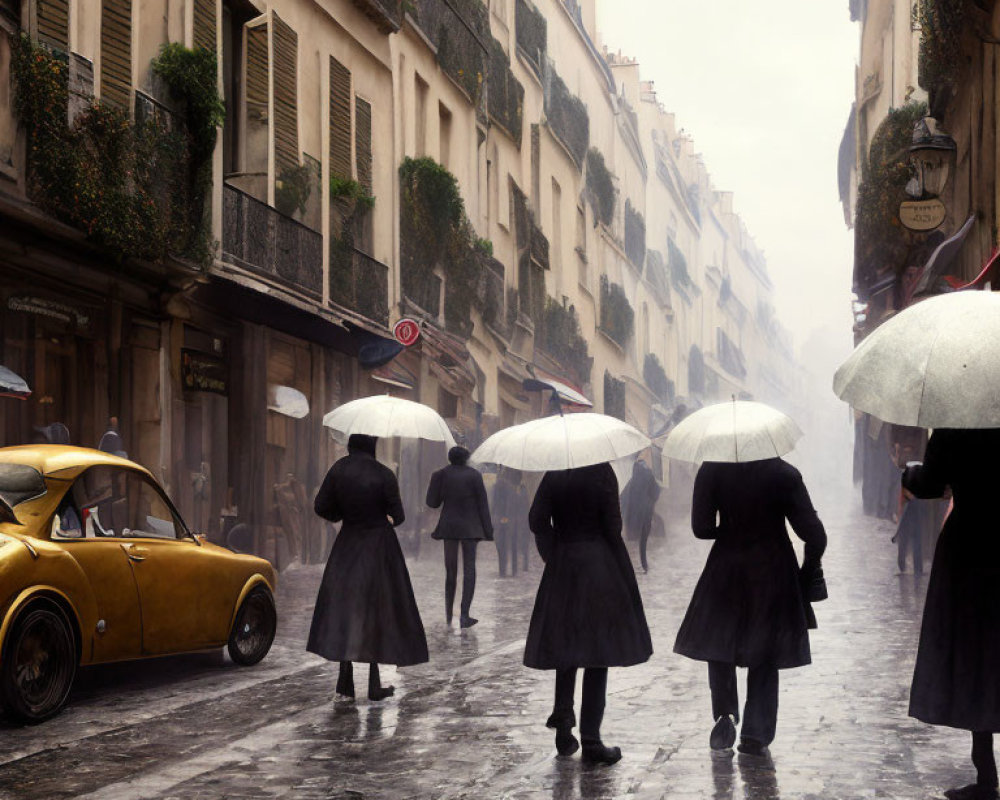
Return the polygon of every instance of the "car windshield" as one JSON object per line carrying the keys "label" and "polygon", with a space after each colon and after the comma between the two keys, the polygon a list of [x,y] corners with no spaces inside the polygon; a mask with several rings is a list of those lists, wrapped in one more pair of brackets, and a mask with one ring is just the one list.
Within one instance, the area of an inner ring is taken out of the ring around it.
{"label": "car windshield", "polygon": [[45,481],[40,471],[28,465],[7,463],[0,463],[0,522],[18,523],[13,510],[17,505],[45,494],[46,488]]}

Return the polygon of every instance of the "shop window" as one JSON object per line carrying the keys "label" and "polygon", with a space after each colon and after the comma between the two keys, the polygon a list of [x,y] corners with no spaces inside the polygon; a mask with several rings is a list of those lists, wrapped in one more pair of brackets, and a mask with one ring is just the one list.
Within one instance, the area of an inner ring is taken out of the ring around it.
{"label": "shop window", "polygon": [[458,396],[453,394],[442,388],[439,388],[438,397],[438,411],[441,416],[447,419],[458,418],[459,400]]}

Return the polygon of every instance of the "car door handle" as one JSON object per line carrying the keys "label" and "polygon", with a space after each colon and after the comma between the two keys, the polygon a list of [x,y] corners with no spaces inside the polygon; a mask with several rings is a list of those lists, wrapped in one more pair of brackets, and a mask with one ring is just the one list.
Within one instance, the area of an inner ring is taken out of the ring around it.
{"label": "car door handle", "polygon": [[122,547],[128,558],[132,561],[137,562],[145,560],[148,553],[147,549],[131,544],[122,544]]}

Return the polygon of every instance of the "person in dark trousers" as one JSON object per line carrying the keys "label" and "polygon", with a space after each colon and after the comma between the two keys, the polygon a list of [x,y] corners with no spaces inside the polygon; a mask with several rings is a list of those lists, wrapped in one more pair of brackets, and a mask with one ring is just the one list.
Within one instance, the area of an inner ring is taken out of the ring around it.
{"label": "person in dark trousers", "polygon": [[925,534],[932,522],[935,512],[932,502],[916,498],[904,488],[901,492],[901,509],[897,530],[892,539],[897,545],[897,561],[899,572],[904,573],[906,569],[907,551],[911,550],[914,575],[923,575],[923,562],[922,547]]}
{"label": "person in dark trousers", "polygon": [[652,653],[652,644],[632,564],[621,535],[622,526],[617,479],[609,463],[544,474],[529,512],[529,524],[536,538],[537,549],[545,564],[534,606],[525,647],[524,664],[530,668],[556,671],[554,708],[545,725],[556,730],[555,743],[559,755],[571,755],[581,746],[571,731],[575,727],[574,696],[577,670],[584,669],[580,725],[584,761],[611,764],[622,758],[620,748],[604,746],[600,731],[604,713],[608,668],[647,662]]}
{"label": "person in dark trousers", "polygon": [[638,539],[641,565],[644,572],[648,572],[647,543],[651,531],[654,511],[661,489],[652,471],[642,458],[637,458],[634,464],[632,475],[623,493],[622,504],[624,515],[624,526],[629,539]]}
{"label": "person in dark trousers", "polygon": [[428,661],[427,642],[405,562],[394,529],[405,519],[395,474],[375,459],[376,437],[353,434],[348,440],[348,455],[338,460],[329,470],[314,501],[315,512],[327,521],[343,523],[332,548],[319,590],[306,649],[341,665],[336,690],[342,696],[354,697],[353,661],[370,663],[368,697],[377,702],[394,694],[394,686],[381,686],[378,663],[408,666]]}
{"label": "person in dark trousers", "polygon": [[520,544],[519,528],[525,527],[525,520],[521,517],[525,515],[524,492],[518,471],[503,466],[497,476],[494,493],[493,511],[497,521],[494,526],[499,565],[499,575],[506,578],[509,564],[511,576],[516,576],[518,567]]}
{"label": "person in dark trousers", "polygon": [[479,540],[493,540],[493,530],[485,487],[481,474],[467,463],[470,453],[465,447],[457,446],[450,449],[448,455],[450,464],[432,474],[425,501],[430,508],[443,508],[432,538],[444,541],[446,574],[445,593],[446,621],[451,625],[457,581],[458,553],[461,544],[463,568],[463,581],[460,614],[460,626],[467,629],[479,621],[469,615],[476,582],[476,546]]}
{"label": "person in dark trousers", "polygon": [[[733,747],[740,718],[736,679],[736,666],[749,668],[739,751],[764,756],[775,734],[778,705],[778,671],[811,663],[808,629],[815,627],[815,617],[802,589],[821,576],[821,560],[828,539],[814,508],[798,470],[779,458],[743,463],[705,462],[698,471],[693,489],[692,526],[696,538],[715,540],[676,638],[674,652],[707,663],[715,724],[710,737],[710,747],[719,750]],[[785,526],[786,518],[806,547],[801,570]]]}
{"label": "person in dark trousers", "polygon": [[1000,450],[1000,429],[961,430],[940,428],[934,431],[927,446],[924,463],[908,467],[902,475],[902,486],[918,498],[940,498],[951,488],[953,504],[934,551],[909,702],[909,715],[927,723],[971,731],[973,764],[977,771],[976,783],[944,792],[950,800],[991,800],[998,797],[998,775],[993,749],[993,733],[1000,730],[1000,538],[997,534],[996,483],[996,455]]}

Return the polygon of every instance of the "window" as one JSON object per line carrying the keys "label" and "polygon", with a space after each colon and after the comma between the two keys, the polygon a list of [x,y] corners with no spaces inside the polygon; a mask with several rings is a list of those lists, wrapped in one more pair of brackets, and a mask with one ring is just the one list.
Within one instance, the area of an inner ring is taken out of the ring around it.
{"label": "window", "polygon": [[71,490],[60,506],[53,523],[53,535],[57,538],[96,538],[115,537],[171,539],[183,538],[188,532],[160,490],[143,473],[124,468],[99,466],[89,468],[75,481]]}
{"label": "window", "polygon": [[439,162],[447,169],[451,170],[451,157],[452,115],[450,111],[443,104],[439,103],[439,143],[440,155]]}
{"label": "window", "polygon": [[458,396],[449,392],[443,388],[439,388],[439,397],[438,408],[441,416],[447,419],[458,417]]}
{"label": "window", "polygon": [[[224,0],[222,9],[223,83],[223,93],[225,104],[225,121],[223,131],[223,169],[225,175],[243,172],[242,136],[247,128],[240,106],[244,101],[244,70],[246,60],[244,46],[244,25],[260,14],[253,6],[243,0]],[[199,7],[209,5],[199,1]]]}
{"label": "window", "polygon": [[415,102],[414,113],[415,135],[415,156],[419,158],[427,154],[426,153],[427,101],[428,103],[429,86],[419,75],[415,73]]}
{"label": "window", "polygon": [[561,272],[562,266],[562,197],[561,188],[556,179],[552,177],[551,181],[552,203],[551,257],[551,268]]}

